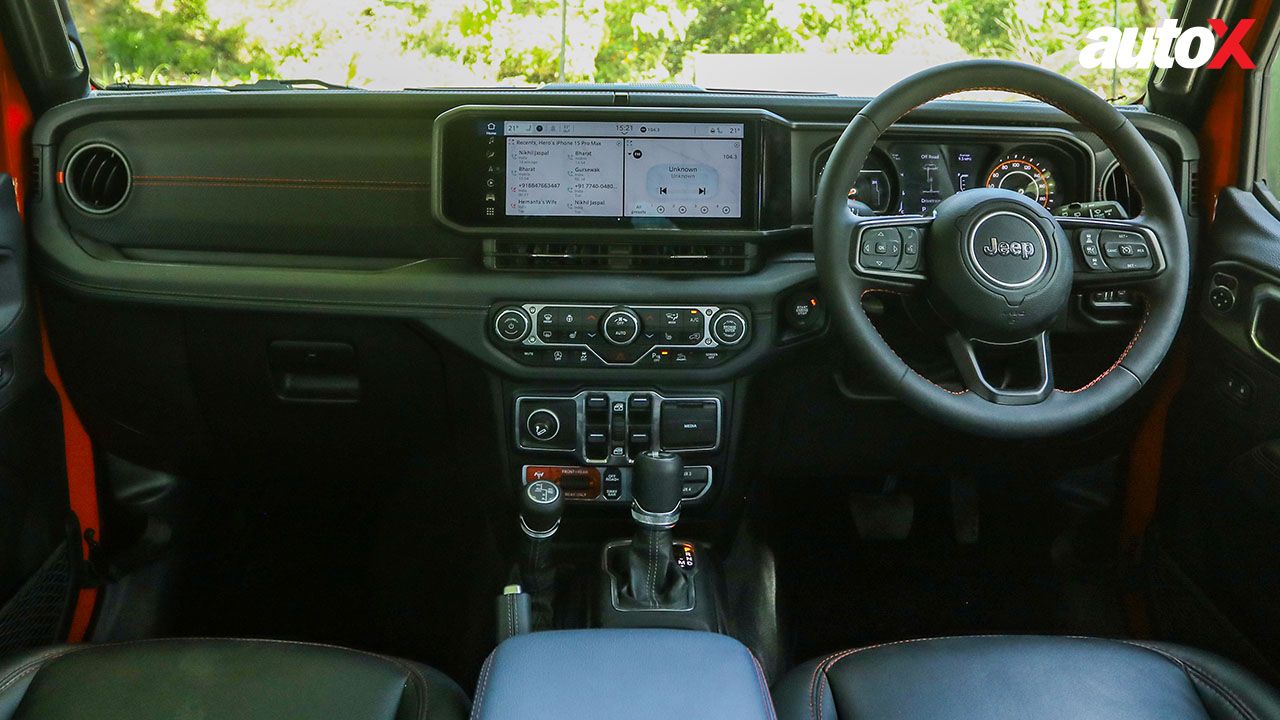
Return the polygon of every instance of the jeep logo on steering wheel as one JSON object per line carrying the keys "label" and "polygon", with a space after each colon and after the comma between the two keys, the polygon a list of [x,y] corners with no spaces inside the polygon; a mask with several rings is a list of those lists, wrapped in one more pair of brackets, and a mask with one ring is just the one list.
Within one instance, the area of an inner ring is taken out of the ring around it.
{"label": "jeep logo on steering wheel", "polygon": [[1001,256],[1010,257],[1008,256],[1020,257],[1025,260],[1030,258],[1036,254],[1035,244],[1031,242],[1001,242],[996,237],[992,237],[987,244],[983,245],[981,249],[983,254],[990,257]]}
{"label": "jeep logo on steering wheel", "polygon": [[983,283],[1003,291],[1029,287],[1041,279],[1048,270],[1049,251],[1047,239],[1037,224],[1023,214],[1007,210],[998,210],[985,214],[973,223],[968,232],[968,253],[972,268]]}

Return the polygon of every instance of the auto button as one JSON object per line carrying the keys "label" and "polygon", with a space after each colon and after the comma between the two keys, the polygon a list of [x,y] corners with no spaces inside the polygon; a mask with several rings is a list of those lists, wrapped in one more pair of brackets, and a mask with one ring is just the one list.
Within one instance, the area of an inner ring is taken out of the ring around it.
{"label": "auto button", "polygon": [[603,319],[601,329],[606,339],[611,343],[617,345],[627,345],[636,339],[640,331],[640,321],[636,313],[628,308],[617,308],[608,312]]}

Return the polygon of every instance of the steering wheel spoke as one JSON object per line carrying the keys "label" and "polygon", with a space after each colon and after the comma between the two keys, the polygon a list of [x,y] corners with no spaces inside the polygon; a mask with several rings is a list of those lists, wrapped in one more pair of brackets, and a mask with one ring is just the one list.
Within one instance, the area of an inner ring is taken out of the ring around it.
{"label": "steering wheel spoke", "polygon": [[850,226],[849,266],[862,280],[865,287],[912,288],[923,285],[927,279],[923,257],[932,217],[897,215],[893,216],[859,217]]}
{"label": "steering wheel spoke", "polygon": [[1077,288],[1131,286],[1142,286],[1158,278],[1166,269],[1166,256],[1158,233],[1148,224],[1140,220],[1112,220],[1064,217],[1058,220],[1071,240],[1075,263],[1073,283]]}
{"label": "steering wheel spoke", "polygon": [[[1054,384],[1048,332],[1043,332],[1028,340],[1014,343],[993,343],[967,338],[955,331],[946,337],[946,343],[965,386],[977,396],[999,405],[1029,405],[1044,401],[1053,392]],[[984,369],[984,365],[999,367],[995,372]]]}

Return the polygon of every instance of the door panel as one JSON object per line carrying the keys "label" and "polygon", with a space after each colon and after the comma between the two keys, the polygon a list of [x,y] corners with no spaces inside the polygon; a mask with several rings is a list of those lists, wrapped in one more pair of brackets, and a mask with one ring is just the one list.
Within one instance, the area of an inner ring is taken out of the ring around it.
{"label": "door panel", "polygon": [[17,208],[14,185],[9,175],[0,175],[0,655],[27,647],[64,641],[73,598],[78,585],[80,544],[70,514],[61,431],[61,415],[57,395],[45,379],[37,315],[27,280],[26,241]]}
{"label": "door panel", "polygon": [[1197,293],[1192,300],[1189,374],[1170,417],[1165,482],[1157,526],[1157,587],[1153,608],[1158,632],[1167,637],[1228,653],[1276,679],[1280,665],[1280,220],[1268,206],[1269,197],[1227,188],[1219,200]]}

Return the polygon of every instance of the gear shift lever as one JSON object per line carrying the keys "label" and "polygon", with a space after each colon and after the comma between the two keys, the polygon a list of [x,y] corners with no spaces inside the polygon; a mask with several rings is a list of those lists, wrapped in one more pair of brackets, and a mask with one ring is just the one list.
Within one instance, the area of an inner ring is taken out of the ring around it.
{"label": "gear shift lever", "polygon": [[632,491],[633,496],[632,517],[642,530],[652,528],[671,530],[679,520],[683,466],[683,460],[676,454],[660,451],[646,451],[636,459]]}
{"label": "gear shift lever", "polygon": [[674,564],[672,531],[679,519],[683,470],[683,461],[675,454],[658,451],[650,451],[641,454],[636,461],[632,489],[633,495],[632,516],[637,525],[627,558],[627,571],[623,575],[620,594],[640,607],[654,609],[681,603],[687,579]]}
{"label": "gear shift lever", "polygon": [[546,480],[539,480],[526,485],[520,497],[520,523],[524,538],[524,548],[521,565],[521,579],[526,591],[534,595],[544,593],[551,588],[554,582],[554,567],[550,560],[549,544],[559,527],[564,508],[563,496],[558,485]]}

